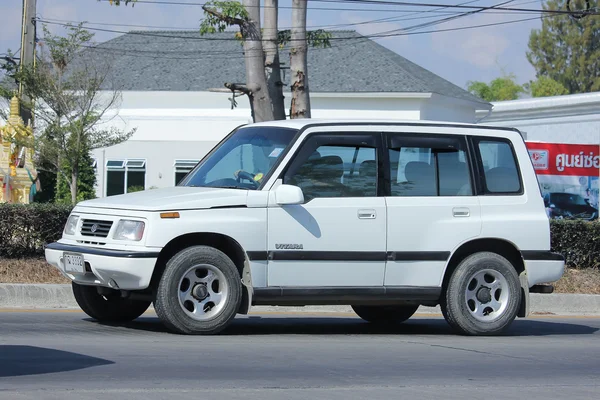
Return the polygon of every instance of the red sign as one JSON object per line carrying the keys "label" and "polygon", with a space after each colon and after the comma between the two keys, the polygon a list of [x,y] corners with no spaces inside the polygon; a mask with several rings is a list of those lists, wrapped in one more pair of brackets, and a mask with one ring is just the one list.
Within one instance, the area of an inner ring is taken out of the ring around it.
{"label": "red sign", "polygon": [[542,175],[558,175],[581,176],[599,176],[600,170],[600,146],[595,145],[562,144],[550,143],[526,142],[527,147],[535,169],[537,174]]}

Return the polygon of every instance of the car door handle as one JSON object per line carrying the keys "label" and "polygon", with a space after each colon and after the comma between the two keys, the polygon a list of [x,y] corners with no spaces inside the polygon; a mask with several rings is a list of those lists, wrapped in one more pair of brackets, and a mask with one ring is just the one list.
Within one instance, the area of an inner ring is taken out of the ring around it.
{"label": "car door handle", "polygon": [[459,207],[457,208],[453,208],[453,216],[456,217],[468,217],[470,216],[470,212],[469,208],[463,208]]}
{"label": "car door handle", "polygon": [[358,210],[358,218],[361,219],[374,219],[376,218],[376,214],[375,210],[369,209],[361,209],[363,210]]}

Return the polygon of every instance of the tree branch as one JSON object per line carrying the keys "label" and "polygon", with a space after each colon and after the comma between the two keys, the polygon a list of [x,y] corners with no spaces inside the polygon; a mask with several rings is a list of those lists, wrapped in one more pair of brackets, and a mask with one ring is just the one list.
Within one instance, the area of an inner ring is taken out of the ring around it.
{"label": "tree branch", "polygon": [[244,84],[234,83],[225,83],[224,86],[229,89],[233,91],[237,90],[247,95],[251,95],[252,91],[248,86]]}
{"label": "tree branch", "polygon": [[220,12],[213,8],[210,8],[203,4],[202,8],[205,12],[230,25],[235,25],[242,26],[246,24],[246,22],[244,19],[228,16]]}

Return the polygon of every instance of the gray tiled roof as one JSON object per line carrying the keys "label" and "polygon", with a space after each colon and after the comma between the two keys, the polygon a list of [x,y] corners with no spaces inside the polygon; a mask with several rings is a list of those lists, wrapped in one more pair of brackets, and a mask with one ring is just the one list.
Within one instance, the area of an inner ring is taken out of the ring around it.
{"label": "gray tiled roof", "polygon": [[[95,49],[85,50],[95,56],[112,60],[116,82],[122,90],[151,91],[202,91],[212,88],[223,88],[223,82],[245,82],[245,70],[241,43],[235,40],[233,31],[202,36],[196,31],[133,31],[101,44]],[[312,92],[402,92],[435,93],[465,100],[488,104],[476,96],[423,68],[354,31],[332,31],[331,48],[310,48],[308,59],[309,85]],[[284,48],[280,53],[281,61],[289,66],[289,52]],[[289,85],[289,72],[285,80]]]}

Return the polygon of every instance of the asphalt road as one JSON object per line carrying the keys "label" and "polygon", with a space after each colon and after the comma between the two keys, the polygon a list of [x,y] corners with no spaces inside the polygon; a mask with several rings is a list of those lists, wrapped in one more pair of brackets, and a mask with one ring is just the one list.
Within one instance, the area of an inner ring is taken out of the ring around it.
{"label": "asphalt road", "polygon": [[534,318],[516,321],[508,333],[499,337],[479,338],[456,336],[441,318],[427,316],[414,318],[403,326],[391,328],[376,328],[351,315],[318,316],[271,314],[237,318],[229,329],[220,336],[184,336],[167,333],[152,314],[123,327],[104,325],[93,322],[80,312],[4,312],[0,314],[0,399],[160,399],[182,396],[199,399],[348,399],[528,399],[566,398],[570,400],[598,398],[600,391],[600,318]]}

